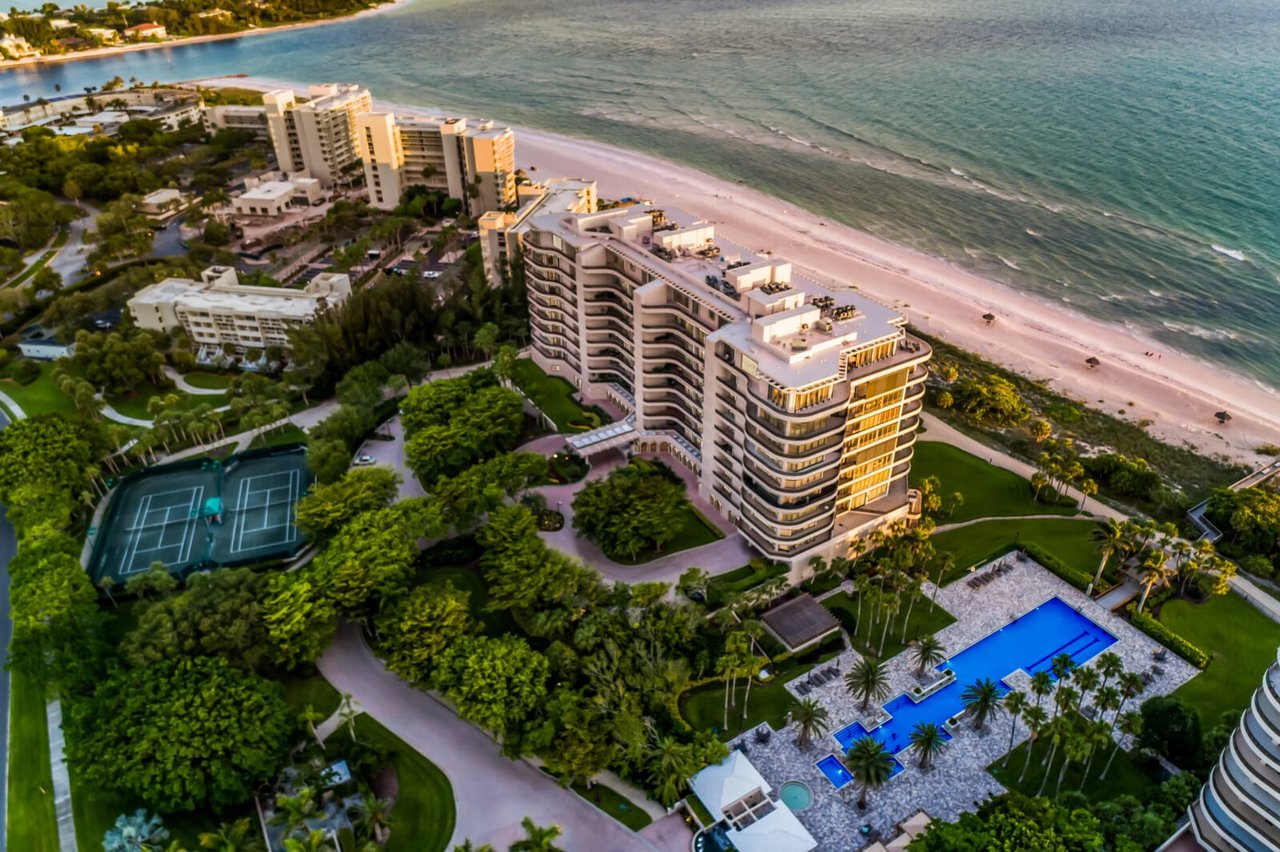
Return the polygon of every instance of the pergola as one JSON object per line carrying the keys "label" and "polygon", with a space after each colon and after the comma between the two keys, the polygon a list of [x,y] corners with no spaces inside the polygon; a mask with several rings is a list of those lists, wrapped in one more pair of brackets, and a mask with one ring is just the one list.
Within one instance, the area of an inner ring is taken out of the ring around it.
{"label": "pergola", "polygon": [[840,625],[836,618],[811,595],[804,594],[768,610],[760,618],[768,631],[792,653],[819,641],[830,634],[839,630]]}

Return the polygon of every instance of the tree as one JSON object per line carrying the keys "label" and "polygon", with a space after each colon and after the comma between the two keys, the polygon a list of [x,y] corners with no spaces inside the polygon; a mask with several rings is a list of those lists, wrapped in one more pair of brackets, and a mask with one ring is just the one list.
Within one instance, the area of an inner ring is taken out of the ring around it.
{"label": "tree", "polygon": [[1162,755],[1178,766],[1188,768],[1198,768],[1202,759],[1202,735],[1200,719],[1196,710],[1181,699],[1173,696],[1156,696],[1145,701],[1141,706],[1142,732],[1139,741],[1140,746]]}
{"label": "tree", "polygon": [[350,469],[334,482],[314,484],[307,495],[297,502],[297,523],[314,536],[327,537],[360,514],[377,509],[383,509],[391,505],[397,497],[401,477],[390,468],[379,466],[367,466]]}
{"label": "tree", "polygon": [[263,848],[259,834],[246,816],[231,823],[222,823],[216,832],[202,832],[198,839],[201,848],[220,852],[260,852]]}
{"label": "tree", "polygon": [[879,660],[864,657],[856,662],[850,669],[845,678],[846,689],[852,697],[861,701],[861,706],[864,711],[868,709],[871,701],[884,698],[889,692],[889,677],[885,664]]}
{"label": "tree", "polygon": [[959,380],[951,391],[955,401],[955,410],[973,422],[990,427],[1016,427],[1029,418],[1030,412],[1016,389],[1008,380],[996,375],[988,375],[980,377],[970,377]]}
{"label": "tree", "polygon": [[796,743],[802,748],[807,748],[812,741],[826,732],[829,726],[829,713],[815,698],[802,698],[793,700],[789,707],[788,714],[789,721],[797,726],[798,737]]}
{"label": "tree", "polygon": [[[1129,712],[1118,716],[1115,727],[1123,735],[1129,736],[1133,742],[1141,742],[1143,730],[1143,717],[1139,713]],[[1113,761],[1120,747],[1118,741],[1113,744],[1111,752],[1105,765],[1099,775],[1099,780],[1105,779],[1111,767]]]}
{"label": "tree", "polygon": [[1124,527],[1114,519],[1109,519],[1096,527],[1091,534],[1092,540],[1097,544],[1101,557],[1096,573],[1086,593],[1090,595],[1101,581],[1102,574],[1111,557],[1121,546],[1127,536]]}
{"label": "tree", "polygon": [[267,597],[263,604],[263,618],[273,649],[273,659],[284,668],[292,668],[300,664],[314,661],[328,645],[335,631],[337,615],[333,602],[321,589],[311,574],[303,572],[289,572],[274,575],[268,583]]}
{"label": "tree", "polygon": [[703,602],[707,601],[707,594],[710,581],[710,574],[703,569],[696,567],[689,567],[680,577],[677,583],[677,590],[692,600]]}
{"label": "tree", "polygon": [[564,851],[553,842],[562,835],[562,830],[559,826],[539,827],[529,817],[525,817],[521,823],[526,836],[509,846],[510,852],[562,852]]}
{"label": "tree", "polygon": [[973,728],[979,731],[983,729],[987,720],[996,716],[1003,712],[1002,699],[998,684],[990,678],[983,678],[967,686],[962,693],[961,698],[967,712],[973,716]]}
{"label": "tree", "polygon": [[306,830],[306,820],[315,814],[317,807],[315,790],[309,786],[303,786],[292,796],[281,793],[276,796],[270,823],[281,826],[286,837]]}
{"label": "tree", "polygon": [[867,806],[866,797],[869,790],[882,786],[893,774],[894,758],[879,741],[869,736],[857,739],[847,751],[846,762],[850,771],[861,783],[858,807],[865,810]]}
{"label": "tree", "polygon": [[1018,780],[1018,784],[1022,783],[1030,766],[1034,744],[1046,729],[1047,723],[1047,715],[1043,708],[1038,705],[1031,705],[1024,710],[1022,714],[1025,723],[1029,731],[1029,737],[1026,747],[1026,759]]}
{"label": "tree", "polygon": [[155,848],[169,838],[169,831],[163,826],[161,818],[157,815],[149,815],[145,809],[139,808],[131,815],[122,814],[117,817],[114,826],[105,833],[102,843],[104,852],[141,852]]}
{"label": "tree", "polygon": [[918,756],[920,768],[926,770],[949,743],[949,738],[942,728],[933,723],[922,722],[915,725],[910,735],[910,741]]}
{"label": "tree", "polygon": [[524,640],[516,636],[489,637],[465,636],[451,644],[442,655],[434,675],[434,683],[454,704],[460,716],[502,736],[516,731],[519,725],[529,722],[546,693],[546,684],[549,668],[546,658],[530,648]]}
{"label": "tree", "polygon": [[597,544],[609,555],[635,561],[641,554],[658,551],[681,531],[692,509],[683,487],[664,474],[654,463],[636,458],[627,467],[614,470],[605,478],[589,482],[573,499],[574,527]]}
{"label": "tree", "polygon": [[406,590],[418,551],[416,542],[420,532],[410,511],[404,505],[363,512],[343,526],[308,567],[308,573],[317,580],[338,611],[362,621],[367,619],[371,601],[394,599]]}
{"label": "tree", "polygon": [[1018,793],[1008,793],[986,799],[975,812],[963,812],[955,823],[934,819],[928,827],[911,845],[912,852],[954,852],[958,850],[1018,850],[1022,852],[1092,852],[1104,848],[1104,838],[1097,818],[1084,809],[1069,809],[1057,806],[1045,799],[1031,798]]}
{"label": "tree", "polygon": [[284,840],[284,852],[339,852],[328,840],[328,835],[323,831],[318,829],[309,832],[303,837],[289,837]]}
{"label": "tree", "polygon": [[1010,739],[1002,766],[1006,766],[1013,749],[1013,743],[1016,735],[1018,719],[1030,705],[1025,693],[1019,691],[1015,691],[1006,695],[1003,704],[1011,719]]}
{"label": "tree", "polygon": [[474,628],[468,605],[468,596],[447,583],[442,586],[430,585],[419,586],[393,610],[380,620],[379,632],[383,637],[382,650],[389,669],[413,684],[427,684],[435,665],[448,646]]}
{"label": "tree", "polygon": [[[251,673],[240,671],[219,658],[195,658],[115,671],[101,683],[91,697],[75,701],[68,718],[67,757],[87,782],[128,791],[164,811],[186,811],[209,807],[221,808],[243,803],[257,784],[275,777],[285,760],[294,726],[279,686]],[[103,718],[113,719],[113,725],[102,726]]]}
{"label": "tree", "polygon": [[1163,585],[1168,581],[1169,573],[1167,562],[1167,552],[1158,548],[1149,551],[1144,557],[1140,565],[1139,581],[1143,591],[1137,607],[1137,611],[1143,611],[1149,594],[1155,587]]}
{"label": "tree", "polygon": [[1052,427],[1048,420],[1039,418],[1029,423],[1028,430],[1031,436],[1036,443],[1041,443],[1047,439],[1052,435]]}
{"label": "tree", "polygon": [[923,676],[926,669],[931,666],[935,666],[946,659],[946,649],[933,633],[920,638],[911,650],[911,659],[916,663],[918,676]]}

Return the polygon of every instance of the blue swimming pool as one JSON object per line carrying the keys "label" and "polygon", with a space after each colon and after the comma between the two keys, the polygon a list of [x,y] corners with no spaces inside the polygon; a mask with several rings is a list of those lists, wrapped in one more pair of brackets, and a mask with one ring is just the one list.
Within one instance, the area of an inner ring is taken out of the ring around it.
{"label": "blue swimming pool", "polygon": [[817,767],[835,788],[839,789],[851,782],[854,778],[837,756],[832,754],[817,762]]}
{"label": "blue swimming pool", "polygon": [[883,706],[892,718],[869,733],[857,722],[836,731],[834,735],[843,753],[858,739],[870,735],[883,744],[890,753],[896,754],[909,747],[911,730],[918,724],[928,722],[941,725],[964,709],[961,695],[967,686],[981,679],[990,678],[997,681],[1003,693],[1010,690],[1002,678],[1020,669],[1029,672],[1048,671],[1054,657],[1066,652],[1078,665],[1087,662],[1117,641],[1114,636],[1059,598],[1055,597],[966,648],[937,667],[940,671],[950,668],[955,674],[954,681],[916,704],[907,694],[898,695]]}

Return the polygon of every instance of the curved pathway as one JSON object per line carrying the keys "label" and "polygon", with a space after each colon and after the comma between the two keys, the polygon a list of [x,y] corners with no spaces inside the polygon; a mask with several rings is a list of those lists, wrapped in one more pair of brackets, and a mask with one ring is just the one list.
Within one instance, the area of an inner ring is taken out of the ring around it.
{"label": "curved pathway", "polygon": [[223,395],[227,393],[226,389],[202,388],[190,384],[184,375],[169,365],[163,365],[162,369],[165,375],[175,384],[176,388],[190,395],[196,396],[207,395]]}
{"label": "curved pathway", "polygon": [[[0,390],[0,403],[8,410],[9,416],[12,420],[20,420],[26,418],[25,411],[12,397]],[[3,425],[8,425],[8,420],[7,418]],[[4,428],[1,424],[0,428]]]}
{"label": "curved pathway", "polygon": [[394,675],[369,650],[355,625],[341,625],[333,642],[316,663],[320,671],[339,691],[350,693],[367,713],[444,771],[453,788],[458,815],[450,847],[470,839],[475,846],[487,843],[500,850],[524,836],[520,821],[527,816],[540,825],[559,825],[563,830],[561,844],[565,849],[582,850],[653,852],[659,847],[636,835],[527,762],[507,760],[491,737],[462,719],[434,697],[412,687]]}
{"label": "curved pathway", "polygon": [[936,526],[933,533],[940,533],[952,530],[959,529],[990,521],[1056,520],[1081,521],[1097,521],[1097,517],[1086,515],[1044,514],[1023,515],[987,516]]}

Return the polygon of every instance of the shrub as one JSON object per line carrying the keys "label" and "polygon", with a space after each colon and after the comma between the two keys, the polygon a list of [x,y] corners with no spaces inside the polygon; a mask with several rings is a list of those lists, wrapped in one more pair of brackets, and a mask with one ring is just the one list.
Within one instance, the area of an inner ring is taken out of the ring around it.
{"label": "shrub", "polygon": [[1092,577],[1066,564],[1060,559],[1037,545],[1029,543],[1022,548],[1028,555],[1062,579],[1081,590],[1088,588]]}
{"label": "shrub", "polygon": [[21,385],[25,386],[29,385],[38,379],[41,374],[40,366],[34,361],[27,359],[21,359],[14,362],[9,369],[10,376]]}
{"label": "shrub", "polygon": [[1172,631],[1148,613],[1137,611],[1136,605],[1131,604],[1127,609],[1132,624],[1146,634],[1172,650],[1201,670],[1206,668],[1210,660],[1207,653],[1178,634]]}

